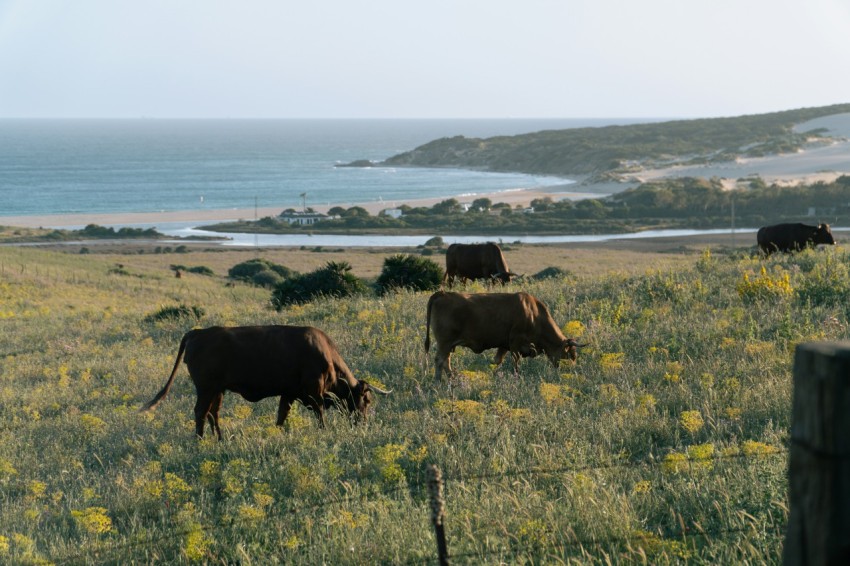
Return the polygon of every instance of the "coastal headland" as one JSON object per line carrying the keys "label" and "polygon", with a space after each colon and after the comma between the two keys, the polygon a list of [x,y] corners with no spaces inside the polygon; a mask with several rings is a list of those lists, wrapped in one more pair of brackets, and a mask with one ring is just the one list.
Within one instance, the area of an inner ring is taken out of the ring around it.
{"label": "coastal headland", "polygon": [[[819,181],[830,182],[843,175],[850,175],[850,113],[821,117],[796,127],[800,132],[818,128],[828,133],[828,142],[812,145],[794,153],[775,154],[762,157],[739,158],[733,161],[693,165],[680,165],[640,170],[627,177],[616,180],[602,181],[588,177],[578,177],[576,182],[531,189],[521,189],[483,194],[455,196],[460,203],[471,202],[477,198],[488,198],[495,203],[505,203],[513,206],[527,206],[535,199],[549,198],[553,200],[593,198],[619,192],[643,182],[674,177],[687,177],[718,178],[731,188],[738,180],[758,176],[769,184],[788,185],[811,184]],[[111,226],[155,225],[180,222],[204,224],[278,216],[285,207],[272,207],[232,209],[202,209],[150,212],[87,213],[25,216],[3,216],[0,210],[0,225],[28,228],[57,228],[80,227],[91,224]],[[404,204],[414,207],[430,207],[446,198],[415,199],[391,204],[375,201],[354,203],[375,215],[385,209]],[[348,207],[351,203],[309,204],[315,211],[324,212],[337,204]]]}

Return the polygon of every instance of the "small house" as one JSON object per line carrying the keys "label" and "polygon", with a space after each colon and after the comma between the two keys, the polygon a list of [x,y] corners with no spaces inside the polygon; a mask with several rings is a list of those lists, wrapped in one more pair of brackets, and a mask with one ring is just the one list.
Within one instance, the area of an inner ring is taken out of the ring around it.
{"label": "small house", "polygon": [[322,220],[330,219],[331,217],[326,214],[313,211],[298,211],[286,210],[279,215],[279,219],[290,224],[304,225],[311,225]]}

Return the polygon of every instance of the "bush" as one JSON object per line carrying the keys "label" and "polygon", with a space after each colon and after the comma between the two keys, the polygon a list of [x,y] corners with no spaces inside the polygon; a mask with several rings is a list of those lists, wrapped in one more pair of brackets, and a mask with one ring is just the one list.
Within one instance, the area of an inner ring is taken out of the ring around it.
{"label": "bush", "polygon": [[382,271],[377,280],[377,289],[382,294],[394,289],[405,288],[420,291],[434,290],[438,288],[443,278],[443,269],[432,260],[407,254],[396,254],[385,259]]}
{"label": "bush", "polygon": [[366,292],[367,288],[363,282],[350,272],[352,267],[346,262],[329,262],[326,266],[309,273],[292,277],[284,280],[275,287],[271,299],[272,304],[278,311],[287,305],[304,303],[320,297],[345,297]]}
{"label": "bush", "polygon": [[846,304],[850,295],[850,270],[846,264],[838,260],[832,255],[828,255],[825,260],[821,259],[809,273],[805,274],[796,291],[799,298],[803,303],[808,303],[812,305],[837,305]]}
{"label": "bush", "polygon": [[742,279],[737,283],[736,290],[745,304],[752,304],[760,302],[774,302],[788,299],[793,296],[794,290],[790,282],[790,274],[786,271],[781,270],[773,276],[766,269],[763,265],[759,274],[752,276],[748,273],[744,273]]}
{"label": "bush", "polygon": [[206,266],[193,266],[195,267],[190,267],[186,269],[187,272],[201,275],[210,276],[214,276],[214,271],[210,268]]}
{"label": "bush", "polygon": [[187,306],[181,303],[180,305],[163,307],[157,311],[144,317],[143,322],[150,323],[167,320],[177,320],[186,318],[190,318],[196,320],[200,320],[205,314],[205,310],[197,306]]}
{"label": "bush", "polygon": [[558,279],[562,279],[569,276],[569,272],[563,269],[556,267],[546,267],[531,277],[535,280]]}
{"label": "bush", "polygon": [[250,283],[258,287],[273,288],[280,284],[280,283],[286,279],[282,277],[276,272],[271,270],[264,270],[257,273],[250,279]]}
{"label": "bush", "polygon": [[229,278],[234,280],[243,281],[261,287],[274,287],[286,279],[297,276],[296,272],[282,265],[277,264],[261,258],[255,258],[236,265],[229,269],[228,274]]}
{"label": "bush", "polygon": [[434,236],[426,241],[424,244],[425,247],[444,247],[445,243],[442,237],[438,236]]}

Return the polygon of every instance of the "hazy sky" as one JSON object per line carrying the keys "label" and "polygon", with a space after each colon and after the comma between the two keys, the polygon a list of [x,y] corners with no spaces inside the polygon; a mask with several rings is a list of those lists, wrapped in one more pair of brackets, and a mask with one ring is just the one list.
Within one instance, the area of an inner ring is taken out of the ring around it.
{"label": "hazy sky", "polygon": [[155,0],[0,0],[0,117],[298,117],[318,118],[701,117],[749,114],[850,101],[850,3],[846,0]]}

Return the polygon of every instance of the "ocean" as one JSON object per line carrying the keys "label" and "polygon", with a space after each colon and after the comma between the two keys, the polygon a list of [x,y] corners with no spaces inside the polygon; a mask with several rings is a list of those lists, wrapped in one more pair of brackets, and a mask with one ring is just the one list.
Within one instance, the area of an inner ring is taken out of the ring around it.
{"label": "ocean", "polygon": [[391,206],[416,198],[449,197],[565,184],[565,178],[446,169],[399,168],[338,168],[333,165],[363,159],[379,161],[432,140],[450,136],[487,137],[555,129],[637,123],[647,119],[355,120],[23,120],[0,119],[0,217],[11,216],[92,213],[148,212],[266,207],[280,208],[382,201]]}

